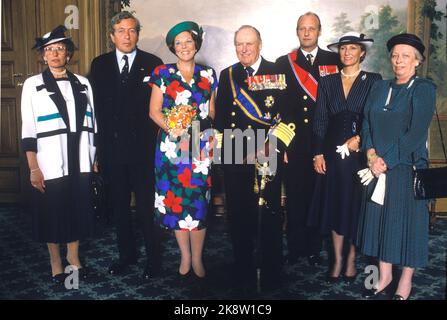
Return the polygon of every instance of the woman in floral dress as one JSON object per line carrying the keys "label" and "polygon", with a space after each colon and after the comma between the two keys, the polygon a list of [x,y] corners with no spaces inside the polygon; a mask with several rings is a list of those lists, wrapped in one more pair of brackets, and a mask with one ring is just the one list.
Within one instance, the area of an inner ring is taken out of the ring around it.
{"label": "woman in floral dress", "polygon": [[[215,92],[217,88],[217,77],[212,68],[194,63],[194,58],[201,46],[203,30],[195,22],[185,21],[172,27],[165,38],[169,48],[178,58],[177,63],[161,65],[154,70],[150,80],[152,91],[150,106],[150,116],[161,128],[158,135],[155,162],[156,189],[155,200],[155,216],[160,226],[174,231],[181,253],[179,272],[181,278],[190,274],[191,266],[196,277],[202,279],[206,276],[202,260],[202,254],[206,230],[206,219],[210,197],[211,179],[210,175],[212,138],[204,134],[204,130],[210,127],[214,112]],[[192,156],[191,147],[191,131],[190,120],[199,120],[201,134],[200,145],[200,155]]]}

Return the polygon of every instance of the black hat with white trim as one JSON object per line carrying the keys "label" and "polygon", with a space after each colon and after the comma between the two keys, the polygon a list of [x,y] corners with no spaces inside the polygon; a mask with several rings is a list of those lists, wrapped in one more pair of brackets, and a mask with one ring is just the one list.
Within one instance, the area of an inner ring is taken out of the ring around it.
{"label": "black hat with white trim", "polygon": [[31,49],[35,49],[39,50],[48,45],[65,40],[72,42],[70,37],[65,36],[66,27],[62,25],[60,25],[50,32],[47,33],[41,37],[35,38],[36,42],[33,48]]}
{"label": "black hat with white trim", "polygon": [[333,43],[327,46],[329,50],[338,53],[339,47],[346,44],[360,44],[364,46],[366,50],[370,48],[375,40],[371,39],[365,38],[365,35],[357,32],[348,32],[346,33],[340,37],[339,41],[335,43]]}

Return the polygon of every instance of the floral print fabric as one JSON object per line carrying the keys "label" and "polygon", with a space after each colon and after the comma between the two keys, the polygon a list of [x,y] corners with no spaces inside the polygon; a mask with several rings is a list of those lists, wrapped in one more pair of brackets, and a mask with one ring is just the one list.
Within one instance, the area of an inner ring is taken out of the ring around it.
{"label": "floral print fabric", "polygon": [[[162,130],[159,130],[155,158],[155,216],[158,224],[164,228],[174,230],[199,230],[206,227],[206,219],[211,190],[211,178],[210,174],[211,162],[211,142],[207,139],[200,139],[200,155],[196,158],[192,158],[191,146],[189,141],[172,138]],[[188,105],[198,108],[198,119],[204,119],[208,116],[211,93],[217,89],[217,80],[216,73],[212,68],[196,64],[191,82],[187,83],[175,64],[165,64],[157,67],[153,72],[150,79],[150,85],[157,85],[163,93],[163,109],[183,105]]]}

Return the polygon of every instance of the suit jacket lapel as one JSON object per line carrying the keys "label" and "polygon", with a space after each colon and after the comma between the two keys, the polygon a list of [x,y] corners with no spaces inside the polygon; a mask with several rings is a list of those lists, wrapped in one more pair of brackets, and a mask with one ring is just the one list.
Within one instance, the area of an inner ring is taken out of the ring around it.
{"label": "suit jacket lapel", "polygon": [[116,53],[115,49],[114,51],[110,52],[110,62],[109,62],[112,67],[113,65],[113,71],[112,71],[114,75],[118,75],[118,77],[119,79],[120,71],[117,59]]}
{"label": "suit jacket lapel", "polygon": [[234,80],[239,86],[245,90],[249,89],[248,88],[247,78],[247,74],[242,64],[240,63],[238,63],[234,69],[233,72],[233,76]]}
{"label": "suit jacket lapel", "polygon": [[136,49],[136,55],[131,67],[129,75],[129,80],[134,81],[139,81],[139,76],[141,72],[142,67],[141,67],[143,62],[142,61],[142,56],[139,49]]}
{"label": "suit jacket lapel", "polygon": [[302,52],[300,48],[298,50],[297,57],[296,61],[299,66],[308,72],[310,72],[314,78],[318,81],[319,79],[319,59],[321,50],[320,47],[315,58],[312,66]]}
{"label": "suit jacket lapel", "polygon": [[261,61],[260,65],[256,74],[262,75],[260,74],[265,74],[265,62],[264,58],[261,57]]}
{"label": "suit jacket lapel", "polygon": [[[84,85],[80,83],[77,77],[71,72],[67,72],[68,77],[71,84],[72,89],[75,102],[76,114],[76,130],[79,131],[82,127],[87,107],[87,102],[86,89]],[[84,93],[81,92],[84,91]]]}
{"label": "suit jacket lapel", "polygon": [[70,130],[70,127],[66,103],[58,86],[56,82],[49,69],[46,69],[42,74],[43,80],[47,91],[54,94],[49,95],[53,101],[57,108],[68,130]]}
{"label": "suit jacket lapel", "polygon": [[[303,69],[309,72],[312,72],[312,67],[302,52],[301,48],[298,48],[296,63]],[[315,63],[314,64],[315,66]]]}

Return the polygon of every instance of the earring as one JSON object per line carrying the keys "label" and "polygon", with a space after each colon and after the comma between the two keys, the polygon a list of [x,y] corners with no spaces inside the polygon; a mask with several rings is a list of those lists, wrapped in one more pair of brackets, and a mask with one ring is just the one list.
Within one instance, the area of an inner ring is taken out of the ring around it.
{"label": "earring", "polygon": [[46,65],[48,63],[46,59],[45,58],[44,62]]}

